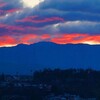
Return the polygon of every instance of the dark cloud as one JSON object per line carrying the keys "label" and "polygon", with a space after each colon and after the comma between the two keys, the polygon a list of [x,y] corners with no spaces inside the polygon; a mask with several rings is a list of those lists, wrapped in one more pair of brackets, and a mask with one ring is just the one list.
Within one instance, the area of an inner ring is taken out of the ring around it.
{"label": "dark cloud", "polygon": [[45,2],[41,4],[41,8],[44,9],[55,9],[65,11],[77,11],[81,12],[85,13],[83,12],[96,13],[100,13],[100,0],[45,0]]}

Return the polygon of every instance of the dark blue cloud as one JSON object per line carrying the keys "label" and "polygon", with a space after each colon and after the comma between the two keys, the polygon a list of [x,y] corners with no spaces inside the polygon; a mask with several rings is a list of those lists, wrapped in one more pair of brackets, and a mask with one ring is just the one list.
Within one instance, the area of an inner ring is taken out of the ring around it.
{"label": "dark blue cloud", "polygon": [[100,3],[100,0],[45,0],[45,2],[41,4],[41,8],[44,9],[55,9],[65,11],[78,11],[83,12],[96,13],[100,13],[100,5],[99,7]]}

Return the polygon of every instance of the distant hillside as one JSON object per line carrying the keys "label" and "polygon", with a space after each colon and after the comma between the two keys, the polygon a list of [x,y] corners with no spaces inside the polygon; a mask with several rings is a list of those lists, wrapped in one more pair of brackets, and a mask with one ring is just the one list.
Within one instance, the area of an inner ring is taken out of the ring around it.
{"label": "distant hillside", "polygon": [[33,71],[38,69],[42,69],[46,67],[49,68],[58,68],[56,67],[63,68],[74,68],[72,67],[79,68],[91,68],[95,69],[100,70],[100,45],[92,45],[78,44],[76,45],[72,44],[60,45],[49,42],[42,42],[31,45],[19,45],[15,47],[5,48],[0,48],[0,73],[4,72],[5,73],[14,73],[19,72],[19,74],[21,73],[25,74],[26,73],[30,73],[30,70],[34,70]]}

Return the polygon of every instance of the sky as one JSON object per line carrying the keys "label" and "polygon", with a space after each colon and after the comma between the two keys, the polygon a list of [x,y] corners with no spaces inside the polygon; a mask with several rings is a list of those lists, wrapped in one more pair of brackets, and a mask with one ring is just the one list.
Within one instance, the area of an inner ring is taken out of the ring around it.
{"label": "sky", "polygon": [[36,43],[38,42],[47,41],[59,44],[70,44],[68,43],[75,44],[79,44],[79,43],[92,45],[96,45],[100,44],[100,0],[0,0],[0,47],[10,47],[15,46],[19,44],[27,44],[27,45]]}

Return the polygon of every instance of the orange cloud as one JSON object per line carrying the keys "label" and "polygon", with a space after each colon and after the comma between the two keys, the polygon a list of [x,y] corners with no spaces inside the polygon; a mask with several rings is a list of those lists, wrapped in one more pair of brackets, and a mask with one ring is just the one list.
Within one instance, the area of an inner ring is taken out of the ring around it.
{"label": "orange cloud", "polygon": [[69,43],[73,44],[77,44],[81,43],[84,44],[88,44],[93,45],[100,44],[100,35],[93,35],[83,34],[76,33],[72,34],[58,34],[51,36],[53,35],[48,34],[44,34],[40,35],[36,34],[27,34],[16,36],[10,36],[4,35],[6,36],[0,36],[0,47],[10,47],[15,46],[19,44],[26,44],[28,45],[33,44],[37,42],[44,41],[48,41],[53,42],[59,44],[69,44]]}
{"label": "orange cloud", "polygon": [[17,41],[12,37],[10,36],[0,36],[0,47],[7,47],[16,46],[17,45]]}
{"label": "orange cloud", "polygon": [[50,35],[48,34],[44,34],[39,37],[43,40],[51,38],[50,37]]}
{"label": "orange cloud", "polygon": [[96,44],[100,44],[100,35],[91,35],[93,36],[86,34],[64,34],[59,37],[52,38],[51,41],[52,42],[59,44],[66,44],[70,43],[75,44],[81,43],[86,44],[91,44],[89,45]]}
{"label": "orange cloud", "polygon": [[21,43],[26,44],[32,44],[36,41],[34,40],[38,38],[39,37],[35,34],[28,34],[24,36],[20,39],[20,41]]}

